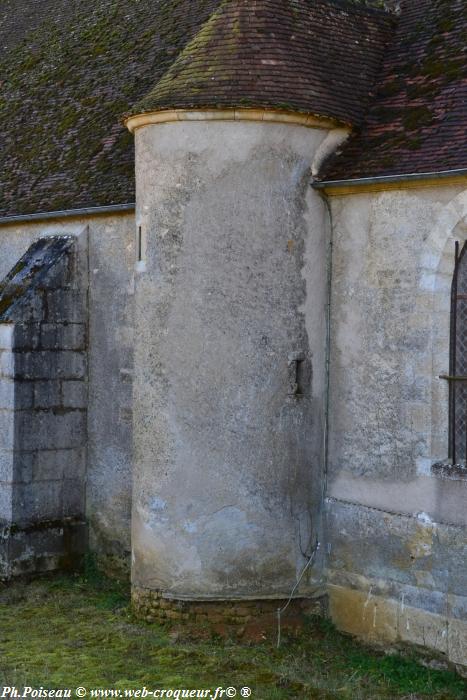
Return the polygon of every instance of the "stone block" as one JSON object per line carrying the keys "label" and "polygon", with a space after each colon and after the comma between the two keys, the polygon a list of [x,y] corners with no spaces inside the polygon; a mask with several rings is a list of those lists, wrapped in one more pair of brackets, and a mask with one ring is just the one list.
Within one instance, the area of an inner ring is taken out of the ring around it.
{"label": "stone block", "polygon": [[68,350],[85,350],[87,341],[86,332],[86,325],[81,323],[53,323],[51,324],[43,324],[41,328],[41,348],[45,350],[50,349],[59,350],[57,349]]}
{"label": "stone block", "polygon": [[62,501],[63,515],[66,517],[80,517],[85,515],[85,486],[83,480],[71,479],[67,479],[63,481]]}
{"label": "stone block", "polygon": [[11,323],[0,323],[0,350],[12,350],[14,342],[14,337],[15,325]]}
{"label": "stone block", "polygon": [[175,610],[167,610],[165,614],[166,618],[170,620],[181,620],[182,618],[182,613]]}
{"label": "stone block", "polygon": [[42,351],[40,352],[24,352],[16,353],[15,374],[16,378],[23,379],[34,379],[38,380],[59,379],[80,379],[84,377],[86,373],[86,356],[84,352],[70,351]]}
{"label": "stone block", "polygon": [[449,648],[449,660],[454,663],[463,666],[467,669],[467,621],[450,619],[449,622],[448,640]]}
{"label": "stone block", "polygon": [[40,290],[36,290],[34,294],[28,298],[24,298],[20,304],[15,305],[13,313],[15,321],[21,323],[37,323],[44,320],[44,303],[43,294]]}
{"label": "stone block", "polygon": [[[466,571],[467,551],[467,534],[464,527],[441,524],[437,526],[437,534],[433,554],[433,576],[438,589],[447,590],[453,595],[464,596],[466,592]],[[457,489],[461,499],[464,495],[461,486]],[[464,508],[464,500],[461,507]]]}
{"label": "stone block", "polygon": [[51,449],[49,450],[41,450],[36,453],[36,457],[33,469],[33,480],[36,481],[62,480],[63,476],[64,464],[65,456],[68,450],[57,450]]}
{"label": "stone block", "polygon": [[35,462],[35,454],[32,452],[27,452],[15,450],[14,454],[13,471],[13,481],[16,483],[31,483],[33,476],[33,470]]}
{"label": "stone block", "polygon": [[86,356],[85,352],[69,351],[58,352],[59,358],[57,370],[57,375],[62,379],[83,379],[86,375]]}
{"label": "stone block", "polygon": [[15,419],[17,415],[16,412],[6,409],[0,410],[0,449],[7,450],[13,450],[15,445]]}
{"label": "stone block", "polygon": [[448,622],[445,616],[430,613],[424,610],[405,606],[401,607],[398,622],[398,633],[401,641],[417,645],[447,654],[448,648]]}
{"label": "stone block", "polygon": [[50,323],[61,323],[65,322],[78,323],[85,323],[86,319],[86,311],[83,294],[80,290],[64,289],[55,289],[46,293],[47,305],[47,321]]}
{"label": "stone block", "polygon": [[14,346],[15,350],[33,350],[39,348],[40,341],[41,323],[18,323],[15,325],[14,340]]}
{"label": "stone block", "polygon": [[48,410],[38,410],[33,413],[25,412],[20,412],[17,418],[16,432],[18,444],[27,450],[48,450],[74,448],[80,448],[84,446],[86,441],[86,416],[84,412],[79,410],[60,411]]}
{"label": "stone block", "polygon": [[84,447],[80,449],[71,449],[63,451],[63,477],[67,480],[81,480],[83,484],[86,471],[86,448]]}
{"label": "stone block", "polygon": [[74,519],[70,521],[65,520],[63,524],[64,551],[65,561],[61,561],[64,568],[71,569],[77,569],[83,564],[83,558],[87,548],[87,525],[84,519]]}
{"label": "stone block", "polygon": [[5,377],[0,378],[0,409],[8,409],[13,410],[15,407],[15,388],[13,379]]}
{"label": "stone block", "polygon": [[63,546],[63,537],[61,528],[50,526],[45,528],[42,523],[35,528],[33,527],[25,529],[20,528],[10,536],[10,556],[12,560],[20,560],[24,561],[28,559],[43,556],[57,555],[61,553]]}
{"label": "stone block", "polygon": [[66,408],[86,408],[87,404],[87,383],[81,380],[74,381],[62,381],[61,385],[62,393],[62,405]]}
{"label": "stone block", "polygon": [[331,585],[329,589],[330,614],[333,621],[340,630],[370,641],[387,642],[394,642],[397,638],[397,630],[398,606],[396,601],[388,600],[378,597],[372,597],[371,592],[367,593]]}
{"label": "stone block", "polygon": [[28,555],[20,559],[12,559],[10,563],[10,577],[30,576],[34,574],[45,574],[56,570],[60,568],[60,556],[46,553],[42,555],[34,556],[32,552],[29,552]]}
{"label": "stone block", "polygon": [[13,482],[14,474],[14,460],[15,452],[12,450],[4,449],[0,449],[0,482],[5,483],[9,483]]}
{"label": "stone block", "polygon": [[6,377],[10,378],[14,377],[15,369],[15,355],[11,351],[7,350],[0,350],[0,377]]}
{"label": "stone block", "polygon": [[449,610],[449,615],[455,618],[467,621],[467,596],[450,595],[448,596]]}
{"label": "stone block", "polygon": [[329,566],[333,569],[363,574],[360,563],[364,563],[364,575],[370,579],[390,581],[397,585],[416,585],[420,570],[432,571],[431,566],[435,539],[432,523],[424,523],[407,515],[387,513],[361,505],[332,501],[328,504],[326,528],[330,546]]}
{"label": "stone block", "polygon": [[59,407],[61,403],[60,381],[56,380],[50,380],[46,381],[38,381],[34,382],[34,408],[48,408]]}
{"label": "stone block", "polygon": [[[400,600],[401,604],[401,609],[407,608],[420,609],[438,615],[445,616],[446,612],[446,596],[445,592],[428,588],[421,584],[417,586],[402,585],[397,582],[388,582],[386,597],[394,598]],[[424,582],[428,582],[428,577],[421,577]]]}
{"label": "stone block", "polygon": [[14,406],[15,410],[21,410],[33,408],[34,389],[33,382],[20,380],[19,379],[14,381]]}
{"label": "stone block", "polygon": [[15,532],[10,534],[8,545],[8,569],[10,576],[51,571],[55,569],[77,570],[81,566],[86,545],[86,527],[84,522],[62,519],[53,524],[48,524],[43,521],[30,525],[24,529],[20,527],[15,528]]}
{"label": "stone block", "polygon": [[[6,483],[0,480],[0,521],[8,524],[11,523],[13,511],[12,506],[12,484]],[[1,458],[1,452],[0,454],[0,460]],[[1,534],[0,537],[1,540]]]}
{"label": "stone block", "polygon": [[68,449],[42,450],[37,452],[33,472],[33,479],[37,481],[44,481],[62,479],[73,479],[78,480],[84,478],[85,470],[85,448],[81,449]]}
{"label": "stone block", "polygon": [[18,449],[30,451],[35,449],[34,442],[34,438],[36,430],[35,420],[36,414],[32,408],[14,412],[14,426],[13,449]]}
{"label": "stone block", "polygon": [[62,489],[62,482],[58,481],[36,482],[34,481],[29,484],[16,484],[13,493],[13,521],[19,524],[41,521],[61,519],[63,510]]}
{"label": "stone block", "polygon": [[34,378],[34,357],[31,351],[27,350],[27,351],[15,353],[14,360],[13,373],[16,380],[26,380]]}
{"label": "stone block", "polygon": [[40,337],[40,348],[43,350],[54,350],[61,349],[61,345],[58,340],[58,328],[59,326],[55,323],[45,323],[41,324]]}
{"label": "stone block", "polygon": [[58,260],[48,272],[46,282],[48,290],[57,289],[70,289],[73,283],[74,271],[73,260],[75,255],[68,253]]}

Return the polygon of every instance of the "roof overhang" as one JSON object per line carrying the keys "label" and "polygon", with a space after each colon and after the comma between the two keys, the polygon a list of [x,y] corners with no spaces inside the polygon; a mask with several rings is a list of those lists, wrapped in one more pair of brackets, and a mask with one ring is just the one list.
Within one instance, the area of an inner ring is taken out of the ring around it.
{"label": "roof overhang", "polygon": [[467,168],[453,170],[419,173],[399,174],[341,180],[314,180],[312,186],[316,189],[322,190],[329,196],[357,194],[368,192],[415,188],[467,184]]}
{"label": "roof overhang", "polygon": [[290,111],[276,110],[269,108],[236,108],[226,109],[221,108],[217,109],[179,109],[156,111],[128,116],[123,122],[132,134],[140,127],[157,124],[190,121],[249,121],[271,123],[283,123],[300,125],[312,128],[321,128],[328,129],[336,127],[336,122],[326,118],[314,115]]}
{"label": "roof overhang", "polygon": [[135,211],[135,203],[124,203],[126,204],[107,205],[65,210],[56,210],[25,214],[9,215],[0,217],[0,226],[5,225],[10,225],[40,221],[68,218],[78,218],[99,216],[131,213]]}

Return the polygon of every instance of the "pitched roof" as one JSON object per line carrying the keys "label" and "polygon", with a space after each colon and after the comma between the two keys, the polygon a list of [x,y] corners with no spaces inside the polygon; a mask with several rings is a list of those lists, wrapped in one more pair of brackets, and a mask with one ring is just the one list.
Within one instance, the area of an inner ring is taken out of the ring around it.
{"label": "pitched roof", "polygon": [[[344,178],[465,167],[467,126],[465,58],[467,5],[464,0],[403,0],[398,29],[385,50],[393,21],[390,15],[366,7],[358,0],[81,0],[3,0],[0,4],[0,216],[134,202],[134,140],[121,122],[122,115],[132,110],[221,105],[289,108],[333,118],[359,128],[365,111],[369,117],[341,155],[326,164],[325,178]],[[383,75],[376,98],[371,94],[375,73]],[[383,72],[377,65],[384,55]]]}
{"label": "pitched roof", "polygon": [[467,4],[465,0],[403,0],[397,30],[386,54],[375,96],[362,129],[353,136],[340,153],[330,159],[321,174],[322,180],[335,180],[401,174],[436,172],[467,168]]}
{"label": "pitched roof", "polygon": [[369,10],[366,6],[328,0],[224,0],[150,93],[133,107],[132,114],[170,108],[217,107],[274,107],[323,116],[351,125],[359,124],[365,112],[371,87],[374,83],[392,23],[387,13]]}
{"label": "pitched roof", "polygon": [[[205,23],[204,38],[214,25],[213,37],[221,39],[214,57],[199,52],[209,70],[215,69],[214,58],[224,63],[209,97],[241,106],[247,101],[310,110],[350,122],[358,122],[381,53],[386,17],[381,13],[341,0],[252,0],[245,2],[214,0],[2,0],[0,14],[0,216],[134,202],[134,161],[133,138],[121,122],[122,115],[152,90]],[[191,49],[185,50],[172,73],[180,99],[183,95],[183,81],[190,76],[187,58]],[[225,83],[225,69],[236,75],[236,83]],[[241,51],[227,56],[226,46],[238,47]],[[222,4],[222,12],[208,20]],[[236,55],[235,66],[226,59]],[[193,103],[193,90],[185,103]],[[230,15],[230,5],[238,9]],[[164,94],[170,103],[170,90]]]}
{"label": "pitched roof", "polygon": [[133,137],[122,124],[122,115],[153,86],[154,80],[163,75],[181,50],[218,6],[222,0],[47,0],[4,0],[0,5],[0,216],[101,205],[134,202],[134,158]]}

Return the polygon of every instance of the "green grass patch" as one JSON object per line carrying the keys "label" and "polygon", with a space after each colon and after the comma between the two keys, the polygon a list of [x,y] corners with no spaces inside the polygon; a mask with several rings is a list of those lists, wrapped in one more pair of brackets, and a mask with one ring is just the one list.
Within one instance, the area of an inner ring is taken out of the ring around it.
{"label": "green grass patch", "polygon": [[104,579],[89,561],[85,576],[44,579],[28,584],[20,583],[0,588],[0,686],[67,688],[75,687],[129,689],[184,688],[251,687],[253,700],[281,700],[287,698],[329,698],[381,700],[461,700],[467,698],[467,684],[455,674],[423,668],[415,659],[378,653],[337,632],[328,621],[312,617],[299,637],[285,637],[278,651],[273,643],[244,644],[216,639],[201,641],[179,641],[164,628],[139,622],[131,615],[127,588]]}

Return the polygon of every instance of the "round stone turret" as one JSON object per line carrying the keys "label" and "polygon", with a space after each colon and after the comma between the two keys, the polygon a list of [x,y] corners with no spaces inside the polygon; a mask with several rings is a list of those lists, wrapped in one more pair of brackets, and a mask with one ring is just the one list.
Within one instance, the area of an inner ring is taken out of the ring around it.
{"label": "round stone turret", "polygon": [[[157,601],[201,601],[262,600],[287,598],[320,541],[326,376],[325,371],[328,229],[325,205],[309,185],[313,166],[346,131],[335,130],[336,118],[344,122],[345,101],[327,96],[335,108],[324,111],[324,89],[302,81],[296,70],[310,60],[310,4],[302,2],[239,2],[224,3],[147,98],[138,105],[126,122],[136,139],[137,230],[136,323],[134,406],[133,584],[138,609],[146,611]],[[311,595],[319,578],[319,555],[295,594],[300,597]],[[228,63],[230,72],[221,72],[220,65]]]}

